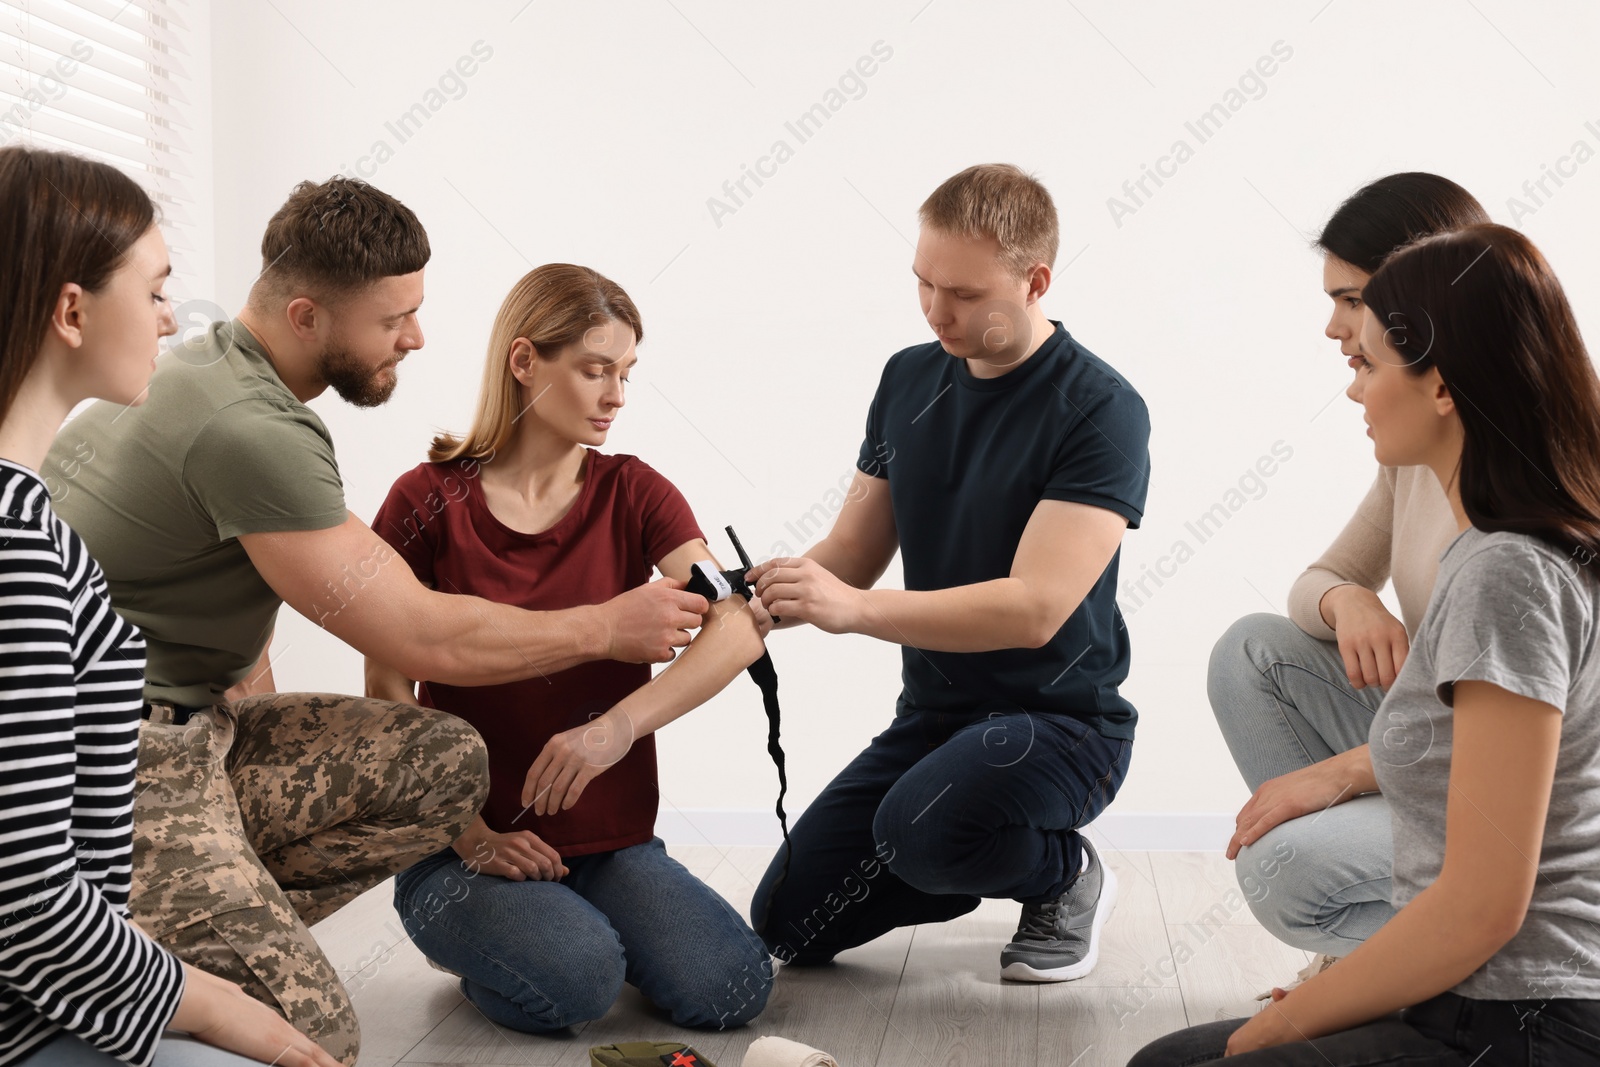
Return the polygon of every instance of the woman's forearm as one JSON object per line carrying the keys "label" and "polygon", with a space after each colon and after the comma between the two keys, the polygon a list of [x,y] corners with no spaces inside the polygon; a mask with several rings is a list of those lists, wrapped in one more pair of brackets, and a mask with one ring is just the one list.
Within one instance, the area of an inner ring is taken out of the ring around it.
{"label": "woman's forearm", "polygon": [[1406,905],[1363,945],[1335,965],[1295,989],[1273,1006],[1302,1040],[1346,1030],[1423,1001],[1454,988],[1484,965],[1505,943],[1494,931],[1502,927],[1476,903],[1482,895],[1437,881]]}
{"label": "woman's forearm", "polygon": [[733,597],[713,604],[695,638],[667,668],[613,707],[607,715],[628,720],[628,735],[635,739],[652,733],[711,698],[764,653],[764,646],[754,614],[743,598]]}
{"label": "woman's forearm", "polygon": [[1297,989],[1276,1005],[1286,1026],[1308,1037],[1353,1027],[1454,988],[1488,962],[1522,928],[1535,887],[1561,735],[1560,709],[1481,680],[1461,679],[1454,685],[1454,719],[1443,858],[1438,875],[1362,946],[1341,962]]}
{"label": "woman's forearm", "polygon": [[1379,792],[1379,787],[1372,766],[1370,744],[1365,744],[1330,758],[1326,763],[1335,768],[1340,786],[1347,787],[1340,799],[1346,799],[1366,793]]}
{"label": "woman's forearm", "polygon": [[1359,584],[1345,582],[1329,589],[1321,598],[1318,604],[1319,614],[1329,627],[1337,632],[1340,607],[1352,602],[1361,602],[1378,607],[1383,607],[1380,596],[1371,589]]}

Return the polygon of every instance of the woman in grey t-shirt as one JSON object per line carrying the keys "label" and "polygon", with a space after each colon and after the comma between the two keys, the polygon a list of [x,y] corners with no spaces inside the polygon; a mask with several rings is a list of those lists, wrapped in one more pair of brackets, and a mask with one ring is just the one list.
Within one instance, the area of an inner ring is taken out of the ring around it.
{"label": "woman in grey t-shirt", "polygon": [[1444,552],[1434,592],[1404,665],[1372,722],[1365,790],[1382,789],[1393,813],[1395,917],[1343,961],[1286,994],[1249,1021],[1218,1022],[1172,1034],[1141,1051],[1130,1067],[1200,1063],[1230,1053],[1255,1052],[1248,1064],[1326,1063],[1334,1065],[1600,1064],[1600,664],[1592,653],[1600,594],[1600,386],[1559,283],[1538,251],[1516,230],[1485,223],[1420,240],[1393,255],[1367,284],[1362,349],[1366,362],[1351,393],[1363,405],[1380,464],[1428,464],[1445,487],[1461,531]]}
{"label": "woman in grey t-shirt", "polygon": [[[1355,514],[1326,551],[1299,576],[1289,594],[1289,615],[1255,612],[1234,622],[1214,644],[1207,671],[1207,692],[1219,728],[1253,796],[1238,812],[1236,829],[1226,848],[1251,911],[1269,933],[1290,945],[1317,954],[1299,976],[1302,981],[1356,948],[1391,917],[1391,819],[1387,800],[1375,791],[1329,811],[1329,804],[1350,789],[1347,767],[1367,766],[1366,740],[1373,716],[1402,665],[1430,597],[1443,547],[1458,533],[1455,517],[1435,475],[1424,466],[1383,466]],[[1342,202],[1315,242],[1324,255],[1323,286],[1333,308],[1325,331],[1353,370],[1359,368],[1364,285],[1396,248],[1418,237],[1490,220],[1480,203],[1458,184],[1434,173],[1402,172],[1375,179]],[[1224,1008],[1217,1017],[1249,1017],[1271,996],[1269,991],[1250,1002]],[[1388,580],[1399,602],[1400,618],[1390,613],[1377,594]]]}

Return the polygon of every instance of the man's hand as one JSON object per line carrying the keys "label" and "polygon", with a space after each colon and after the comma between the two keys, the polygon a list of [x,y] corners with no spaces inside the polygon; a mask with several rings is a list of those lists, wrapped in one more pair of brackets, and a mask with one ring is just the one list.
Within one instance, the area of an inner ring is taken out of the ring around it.
{"label": "man's hand", "polygon": [[770,614],[786,620],[791,618],[809,623],[829,633],[853,632],[863,604],[861,592],[842,581],[816,561],[805,557],[773,559],[758,565],[746,574],[746,579],[753,582],[757,596]]}
{"label": "man's hand", "polygon": [[552,814],[572,807],[579,799],[588,783],[625,756],[633,744],[633,728],[630,720],[613,710],[584,725],[554,735],[529,769],[520,799],[524,806],[532,806],[536,815]]}
{"label": "man's hand", "polygon": [[758,596],[753,596],[749,603],[749,608],[753,615],[756,623],[758,635],[764,640],[774,627],[775,621]]}
{"label": "man's hand", "polygon": [[609,631],[608,658],[627,663],[658,663],[672,660],[676,648],[686,647],[692,641],[689,631],[700,626],[710,605],[704,596],[686,591],[686,584],[675,579],[664,577],[618,595],[601,607]]}
{"label": "man's hand", "polygon": [[1393,684],[1407,656],[1409,648],[1408,636],[1403,623],[1388,611],[1376,594],[1359,585],[1347,584],[1334,587],[1324,594],[1321,606],[1325,618],[1334,628],[1339,649],[1352,687],[1358,690],[1370,685],[1387,689]]}
{"label": "man's hand", "polygon": [[686,592],[682,583],[660,582],[625,593],[605,603],[537,612],[457,593],[452,586],[433,592],[420,582],[402,557],[352,513],[342,525],[323,530],[241,535],[239,539],[263,580],[289,605],[365,655],[400,672],[405,678],[461,686],[493,685],[556,673],[582,663],[613,659],[631,662],[663,662],[671,659],[674,649],[689,643],[685,629],[699,626],[706,599]]}
{"label": "man's hand", "polygon": [[569,873],[557,850],[529,830],[502,834],[491,830],[480,815],[467,830],[452,843],[452,847],[474,873],[482,872],[515,881],[532,880],[558,881]]}

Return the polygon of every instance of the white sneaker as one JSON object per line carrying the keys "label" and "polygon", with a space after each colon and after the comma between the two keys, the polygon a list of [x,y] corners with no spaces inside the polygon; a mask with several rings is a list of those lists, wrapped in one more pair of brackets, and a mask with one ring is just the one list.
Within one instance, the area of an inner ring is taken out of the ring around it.
{"label": "white sneaker", "polygon": [[[1220,1021],[1252,1017],[1268,1004],[1272,1002],[1272,991],[1268,990],[1244,1005],[1219,1008],[1215,1018]],[[1341,958],[1317,953],[1306,967],[1300,970],[1294,980],[1280,988],[1287,992],[1297,987],[1336,963]]]}

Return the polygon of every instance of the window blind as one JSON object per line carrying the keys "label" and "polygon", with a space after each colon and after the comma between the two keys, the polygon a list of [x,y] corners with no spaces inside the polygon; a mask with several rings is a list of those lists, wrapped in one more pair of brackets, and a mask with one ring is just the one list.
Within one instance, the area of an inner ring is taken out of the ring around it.
{"label": "window blind", "polygon": [[118,166],[141,184],[158,204],[177,275],[194,282],[193,253],[196,239],[190,151],[185,137],[188,73],[185,67],[187,26],[183,18],[184,0],[0,0],[0,144],[21,142],[70,150]]}

